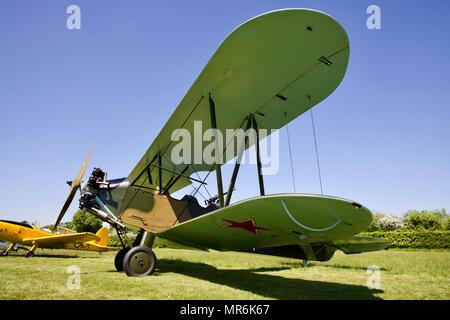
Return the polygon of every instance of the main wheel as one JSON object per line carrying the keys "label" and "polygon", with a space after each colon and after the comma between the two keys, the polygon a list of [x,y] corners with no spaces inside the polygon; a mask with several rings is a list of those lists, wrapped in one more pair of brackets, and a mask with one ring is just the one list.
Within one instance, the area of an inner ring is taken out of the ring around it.
{"label": "main wheel", "polygon": [[25,257],[30,258],[28,257],[33,257],[34,256],[34,252],[30,251],[26,253],[28,254],[25,255]]}
{"label": "main wheel", "polygon": [[9,254],[10,253],[6,250],[4,250],[0,252],[0,256],[8,256]]}
{"label": "main wheel", "polygon": [[115,267],[118,272],[122,272],[124,270],[123,268],[123,264],[124,258],[126,254],[131,248],[121,248],[123,249],[119,250],[115,257],[114,263]]}
{"label": "main wheel", "polygon": [[123,261],[123,269],[128,276],[134,277],[138,277],[150,275],[154,272],[156,265],[157,259],[153,251],[149,248],[145,246],[138,246],[130,249],[126,254]]}

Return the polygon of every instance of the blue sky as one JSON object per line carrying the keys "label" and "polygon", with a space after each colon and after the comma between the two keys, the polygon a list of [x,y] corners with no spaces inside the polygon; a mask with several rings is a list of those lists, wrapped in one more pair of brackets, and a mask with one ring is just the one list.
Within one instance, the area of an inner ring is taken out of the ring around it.
{"label": "blue sky", "polygon": [[[411,209],[450,209],[450,134],[449,49],[449,1],[282,1],[124,1],[49,0],[45,1],[0,1],[0,178],[0,217],[4,219],[39,221],[43,224],[54,222],[68,191],[65,180],[72,180],[88,151],[94,153],[89,167],[99,166],[108,171],[110,178],[127,176],[155,137],[225,36],[244,21],[267,11],[289,7],[305,7],[324,11],[337,19],[348,32],[351,50],[350,63],[344,80],[333,94],[314,109],[324,189],[324,193],[356,200],[374,211],[400,215]],[[310,116],[306,114],[290,123],[297,192],[320,193],[316,166]],[[278,175],[266,177],[266,191],[270,193],[293,192],[285,130],[281,130],[281,169]],[[256,169],[250,166],[243,169],[237,183],[236,201],[258,194]],[[382,15],[382,30],[366,29],[366,9],[371,4],[380,5]],[[66,8],[71,4],[79,5],[82,13],[80,30],[68,30]],[[210,192],[214,193],[214,181],[210,180]],[[224,174],[228,178],[232,168],[228,167]]]}

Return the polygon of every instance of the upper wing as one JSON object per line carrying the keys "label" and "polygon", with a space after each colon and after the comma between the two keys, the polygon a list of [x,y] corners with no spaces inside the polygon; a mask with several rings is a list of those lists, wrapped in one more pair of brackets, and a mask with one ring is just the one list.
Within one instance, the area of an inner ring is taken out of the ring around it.
{"label": "upper wing", "polygon": [[328,243],[333,240],[349,238],[366,229],[372,220],[372,215],[368,209],[358,204],[348,200],[324,196],[300,194],[283,194],[258,197],[243,201],[187,221],[158,234],[162,238],[189,246],[200,248],[209,248],[223,251],[230,250],[236,251],[267,247],[296,244],[317,243]]}
{"label": "upper wing", "polygon": [[[194,124],[201,125],[203,131],[211,127],[209,100],[209,93],[215,102],[217,126],[225,135],[225,129],[239,129],[249,114],[254,114],[259,129],[278,129],[308,110],[332,93],[345,75],[349,54],[349,42],[344,29],[331,17],[321,12],[302,9],[288,9],[267,13],[252,19],[241,25],[226,38],[214,54],[152,144],[128,177],[129,184],[145,188],[154,188],[160,184],[158,169],[162,167],[161,186],[170,186],[170,192],[174,192],[191,183],[188,177],[197,171],[209,171],[213,165],[206,163],[200,158],[190,164],[176,164],[172,161],[171,154],[173,147],[178,143],[171,140],[172,135],[178,139],[181,135],[180,129],[186,129],[196,141],[190,144],[192,157],[196,150],[201,150],[212,141],[202,141],[202,137],[194,136]],[[237,146],[231,146],[234,137],[224,137],[224,163],[237,156]],[[161,164],[157,162],[159,153],[161,157]],[[181,172],[183,177],[175,181]]]}
{"label": "upper wing", "polygon": [[95,234],[89,233],[81,233],[62,235],[56,235],[44,237],[36,238],[28,238],[24,239],[23,243],[27,245],[33,244],[33,242],[37,243],[38,248],[39,247],[56,245],[60,245],[65,243],[78,242],[86,242],[99,239]]}

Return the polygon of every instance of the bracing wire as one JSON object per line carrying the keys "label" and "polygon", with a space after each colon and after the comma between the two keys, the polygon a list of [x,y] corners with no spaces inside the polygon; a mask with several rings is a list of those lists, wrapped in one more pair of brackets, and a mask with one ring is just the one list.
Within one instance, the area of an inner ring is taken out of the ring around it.
{"label": "bracing wire", "polygon": [[190,194],[191,195],[195,194],[193,193],[196,192],[206,201],[207,200],[208,200],[199,190],[198,192],[196,187],[194,187],[191,183],[191,186],[193,189]]}
{"label": "bracing wire", "polygon": [[314,139],[315,149],[316,156],[316,160],[318,172],[320,187],[321,193],[323,196],[323,190],[320,165],[319,159],[319,155],[317,142],[315,126],[312,107],[310,110],[312,126]]}
{"label": "bracing wire", "polygon": [[[192,166],[193,170],[195,171],[196,175],[199,180],[203,180],[202,179],[199,174],[198,171],[195,170],[194,166]],[[203,186],[207,193],[210,198],[212,198],[212,197],[209,191],[203,183]]]}
{"label": "bracing wire", "polygon": [[[212,166],[212,167],[209,171],[206,176],[202,181],[202,183],[198,186],[193,194],[191,192],[191,195],[195,197],[197,193],[198,193],[200,189],[202,184],[204,184],[204,183],[207,179],[215,167],[216,166]],[[177,219],[173,222],[172,226],[176,225],[175,224],[179,219],[188,207],[188,202],[184,207],[180,214],[175,218]]]}
{"label": "bracing wire", "polygon": [[296,186],[294,172],[293,162],[291,146],[289,130],[287,118],[287,114],[285,111],[285,122],[287,135],[288,143],[289,154],[291,167],[291,172],[293,185],[294,193],[296,193]]}

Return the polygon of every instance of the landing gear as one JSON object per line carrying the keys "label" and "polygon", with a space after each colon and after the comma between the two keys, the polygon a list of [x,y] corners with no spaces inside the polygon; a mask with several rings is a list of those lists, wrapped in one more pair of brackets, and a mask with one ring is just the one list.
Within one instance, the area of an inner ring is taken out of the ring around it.
{"label": "landing gear", "polygon": [[10,243],[10,244],[7,249],[2,251],[0,254],[0,256],[8,256],[11,251],[15,249],[14,248],[16,244],[14,243]]}
{"label": "landing gear", "polygon": [[27,253],[25,256],[26,258],[33,257],[34,255],[34,253],[37,248],[37,244],[35,243],[34,242],[31,248]]}
{"label": "landing gear", "polygon": [[154,272],[157,263],[157,259],[154,253],[151,249],[146,246],[137,246],[130,249],[125,255],[123,262],[123,269],[128,276],[135,277],[140,277],[150,275]]}
{"label": "landing gear", "polygon": [[123,263],[125,255],[126,255],[131,248],[122,248],[116,255],[115,257],[114,264],[117,271],[120,272],[124,271],[123,267]]}
{"label": "landing gear", "polygon": [[304,259],[303,262],[303,268],[307,268],[309,264],[309,260],[308,259]]}

